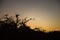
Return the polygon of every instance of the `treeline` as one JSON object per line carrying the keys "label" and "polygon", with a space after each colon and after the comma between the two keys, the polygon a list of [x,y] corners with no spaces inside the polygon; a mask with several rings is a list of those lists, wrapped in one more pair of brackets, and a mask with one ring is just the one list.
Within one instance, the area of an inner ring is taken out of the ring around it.
{"label": "treeline", "polygon": [[[32,29],[28,26],[25,24],[29,21],[33,19],[31,18],[27,19],[27,17],[22,20],[21,18],[19,21],[19,15],[17,13],[15,16],[16,19],[14,21],[14,18],[10,17],[9,18],[7,14],[2,18],[0,20],[0,39],[5,40],[59,40],[60,38],[60,32],[56,31],[47,33],[40,31],[36,31]],[[20,26],[19,27],[19,28],[16,27]],[[37,28],[37,30],[38,30],[38,29]]]}

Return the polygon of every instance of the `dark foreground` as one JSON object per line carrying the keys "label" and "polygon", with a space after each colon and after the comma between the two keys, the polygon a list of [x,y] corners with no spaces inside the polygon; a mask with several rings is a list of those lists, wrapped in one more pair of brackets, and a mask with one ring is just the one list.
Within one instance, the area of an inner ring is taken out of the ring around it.
{"label": "dark foreground", "polygon": [[60,40],[60,32],[55,31],[53,32],[45,33],[40,31],[36,31],[29,29],[24,30],[22,29],[18,29],[6,30],[7,29],[3,30],[0,29],[0,40]]}

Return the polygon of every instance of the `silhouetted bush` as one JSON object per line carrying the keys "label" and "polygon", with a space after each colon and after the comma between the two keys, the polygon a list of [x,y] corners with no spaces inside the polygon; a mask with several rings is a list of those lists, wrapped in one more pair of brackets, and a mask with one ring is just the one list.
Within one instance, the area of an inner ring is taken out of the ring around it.
{"label": "silhouetted bush", "polygon": [[[31,39],[29,40],[59,40],[60,38],[60,32],[56,31],[47,33],[45,33],[41,31],[36,31],[32,29],[30,29],[30,27],[26,25],[27,22],[31,20],[31,18],[29,19],[26,18],[20,22],[19,21],[18,15],[16,15],[16,19],[15,22],[13,18],[12,20],[9,16],[8,18],[8,14],[7,16],[6,14],[4,20],[0,19],[0,39],[5,40],[23,40],[23,39],[27,40]],[[17,26],[18,26],[20,27],[18,29]],[[22,25],[20,26],[18,25]],[[36,27],[36,29],[37,29],[37,28]]]}

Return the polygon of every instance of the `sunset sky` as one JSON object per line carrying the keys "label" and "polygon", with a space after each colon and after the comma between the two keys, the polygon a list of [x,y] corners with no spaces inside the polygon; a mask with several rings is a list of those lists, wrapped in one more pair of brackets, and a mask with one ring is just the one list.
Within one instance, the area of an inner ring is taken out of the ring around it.
{"label": "sunset sky", "polygon": [[1,17],[6,14],[10,14],[8,15],[12,16],[10,15],[14,16],[15,14],[19,14],[21,16],[19,17],[25,18],[23,17],[31,18],[35,18],[35,20],[32,20],[27,23],[27,25],[31,26],[32,29],[36,27],[39,27],[42,31],[43,29],[47,31],[60,30],[60,1],[58,0],[0,0],[0,17]]}

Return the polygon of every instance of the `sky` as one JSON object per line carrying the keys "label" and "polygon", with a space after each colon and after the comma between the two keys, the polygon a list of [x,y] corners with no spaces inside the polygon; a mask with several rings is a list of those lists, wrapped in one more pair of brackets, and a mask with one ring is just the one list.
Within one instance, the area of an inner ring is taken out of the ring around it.
{"label": "sky", "polygon": [[1,17],[6,14],[10,14],[8,15],[12,16],[10,15],[14,16],[15,14],[19,14],[21,16],[19,17],[25,18],[23,17],[31,18],[35,18],[35,20],[32,20],[27,23],[27,25],[31,26],[32,29],[36,27],[40,28],[41,30],[45,29],[43,30],[50,31],[59,30],[60,32],[60,1],[58,0],[0,0],[0,17]]}

